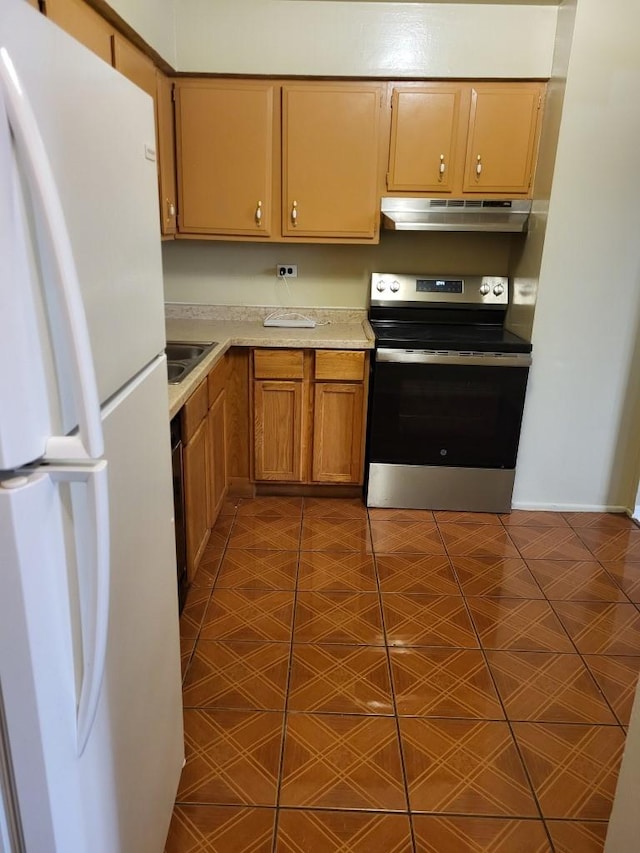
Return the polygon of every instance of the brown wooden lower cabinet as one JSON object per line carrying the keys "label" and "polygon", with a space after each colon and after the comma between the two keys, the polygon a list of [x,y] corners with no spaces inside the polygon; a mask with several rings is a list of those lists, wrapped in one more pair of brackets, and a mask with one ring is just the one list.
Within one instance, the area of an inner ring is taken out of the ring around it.
{"label": "brown wooden lower cabinet", "polygon": [[308,484],[332,484],[359,485],[363,482],[364,462],[364,435],[368,356],[362,351],[261,349],[253,352],[254,378],[253,384],[254,478],[256,482]]}
{"label": "brown wooden lower cabinet", "polygon": [[214,367],[207,379],[203,380],[186,402],[182,410],[182,426],[188,581],[192,581],[207,544],[211,528],[215,525],[227,492],[227,423],[225,379],[227,367],[226,358]]}

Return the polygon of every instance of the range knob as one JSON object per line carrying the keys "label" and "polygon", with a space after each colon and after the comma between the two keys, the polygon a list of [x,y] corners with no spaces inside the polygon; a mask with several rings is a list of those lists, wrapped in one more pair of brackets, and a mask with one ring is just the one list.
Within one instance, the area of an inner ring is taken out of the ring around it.
{"label": "range knob", "polygon": [[395,280],[390,284],[390,289],[393,293],[397,293],[400,289],[400,283],[396,280]]}
{"label": "range knob", "polygon": [[380,292],[384,291],[386,287],[386,282],[385,284],[384,280],[379,280],[376,285],[376,289]]}
{"label": "range knob", "polygon": [[496,284],[493,289],[493,291],[494,295],[499,296],[504,292],[504,286],[501,284]]}
{"label": "range knob", "polygon": [[485,295],[489,294],[490,290],[491,289],[489,284],[485,282],[481,284],[480,289],[480,294]]}

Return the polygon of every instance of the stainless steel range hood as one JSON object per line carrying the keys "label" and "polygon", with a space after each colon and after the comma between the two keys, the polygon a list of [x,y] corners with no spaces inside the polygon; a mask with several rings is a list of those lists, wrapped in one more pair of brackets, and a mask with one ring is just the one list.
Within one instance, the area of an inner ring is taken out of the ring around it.
{"label": "stainless steel range hood", "polygon": [[384,197],[381,202],[382,220],[383,227],[390,230],[441,231],[522,232],[527,230],[527,224],[531,206],[531,200],[500,200]]}

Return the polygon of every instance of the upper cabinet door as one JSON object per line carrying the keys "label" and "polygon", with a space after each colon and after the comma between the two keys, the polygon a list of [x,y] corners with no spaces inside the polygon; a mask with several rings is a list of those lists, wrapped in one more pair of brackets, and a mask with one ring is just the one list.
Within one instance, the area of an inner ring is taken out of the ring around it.
{"label": "upper cabinet door", "polygon": [[458,84],[442,84],[434,83],[417,86],[395,87],[393,92],[391,105],[392,109],[391,138],[387,186],[389,190],[450,193],[459,179],[464,155],[466,120],[468,113],[468,88]]}
{"label": "upper cabinet door", "polygon": [[114,31],[105,20],[82,0],[46,0],[45,8],[47,17],[83,44],[111,66],[112,63],[112,36]]}
{"label": "upper cabinet door", "polygon": [[463,188],[465,193],[529,193],[532,183],[539,132],[539,120],[545,84],[531,83],[497,83],[493,84],[476,84],[472,86],[470,124],[465,173]]}
{"label": "upper cabinet door", "polygon": [[124,37],[118,33],[113,34],[113,63],[115,68],[132,82],[151,96],[155,107],[156,91],[156,79],[155,66],[152,60],[132,44]]}
{"label": "upper cabinet door", "polygon": [[379,214],[379,146],[382,85],[378,84],[301,84],[283,85],[283,152],[282,225],[283,235],[291,237],[375,238],[378,232]]}
{"label": "upper cabinet door", "polygon": [[180,232],[269,237],[272,225],[272,187],[274,168],[274,149],[277,139],[274,121],[276,107],[275,86],[267,82],[179,80],[177,84],[177,155],[180,217],[179,228]]}
{"label": "upper cabinet door", "polygon": [[157,94],[156,98],[157,114],[158,160],[160,206],[161,212],[161,226],[162,234],[167,236],[176,234],[176,219],[177,209],[175,166],[175,139],[172,88],[172,81],[157,69],[156,76]]}

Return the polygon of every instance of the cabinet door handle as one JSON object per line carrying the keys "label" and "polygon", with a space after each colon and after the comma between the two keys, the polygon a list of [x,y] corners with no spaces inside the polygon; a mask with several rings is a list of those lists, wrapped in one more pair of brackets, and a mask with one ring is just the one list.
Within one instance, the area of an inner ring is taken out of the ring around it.
{"label": "cabinet door handle", "polygon": [[445,159],[445,155],[441,153],[440,157],[439,172],[439,180],[442,180],[446,168]]}
{"label": "cabinet door handle", "polygon": [[166,200],[168,215],[171,219],[175,216],[176,212],[175,204],[168,199]]}
{"label": "cabinet door handle", "polygon": [[294,200],[292,204],[291,217],[292,224],[295,228],[297,225],[298,214],[297,205],[297,201]]}
{"label": "cabinet door handle", "polygon": [[476,171],[477,178],[481,175],[482,171],[481,155],[479,153],[477,156]]}
{"label": "cabinet door handle", "polygon": [[258,226],[261,226],[262,222],[263,213],[262,208],[262,202],[260,199],[257,203],[257,206],[255,214],[255,220]]}

